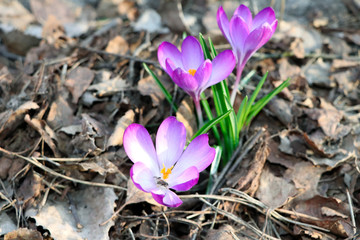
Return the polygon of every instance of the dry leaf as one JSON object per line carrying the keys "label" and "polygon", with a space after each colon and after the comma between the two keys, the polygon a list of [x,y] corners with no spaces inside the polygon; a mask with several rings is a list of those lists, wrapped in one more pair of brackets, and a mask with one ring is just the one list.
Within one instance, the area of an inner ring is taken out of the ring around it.
{"label": "dry leaf", "polygon": [[9,233],[4,236],[4,240],[43,240],[41,233],[35,230],[31,230],[26,228],[20,228],[16,230]]}
{"label": "dry leaf", "polygon": [[123,143],[123,138],[124,132],[127,127],[134,122],[134,120],[135,114],[133,110],[128,110],[125,114],[125,115],[121,117],[118,121],[114,131],[110,137],[108,143],[107,142],[107,147],[111,146],[115,146],[117,145],[121,146]]}
{"label": "dry leaf", "polygon": [[111,53],[125,55],[128,51],[129,49],[129,45],[127,41],[121,36],[117,36],[110,40],[105,50],[107,52]]}
{"label": "dry leaf", "polygon": [[87,90],[93,80],[94,76],[94,72],[88,68],[84,67],[77,67],[77,68],[72,71],[71,71],[66,80],[65,85],[69,90],[73,97],[72,103],[77,104],[79,99],[83,93]]}
{"label": "dry leaf", "polygon": [[42,183],[41,178],[40,176],[36,174],[31,170],[27,174],[25,179],[17,191],[17,196],[20,201],[26,206],[29,206],[29,202],[31,203],[36,197],[40,195],[40,192],[42,187]]}
{"label": "dry leaf", "polygon": [[176,114],[176,116],[177,120],[183,123],[186,129],[186,137],[187,141],[189,141],[197,131],[197,123],[196,118],[194,112],[194,107],[192,99],[190,97],[186,97],[181,103]]}
{"label": "dry leaf", "polygon": [[330,77],[329,71],[330,73],[330,64],[325,62],[320,58],[315,62],[316,63],[309,66],[304,65],[306,66],[302,67],[302,69],[304,72],[305,77],[308,83],[312,86],[312,85],[320,87],[332,88],[336,86],[336,84],[332,81],[331,81],[329,75]]}
{"label": "dry leaf", "polygon": [[110,96],[114,94],[115,93],[129,89],[129,86],[126,80],[117,77],[110,80],[105,81],[100,83],[91,85],[87,90],[90,91],[95,91],[96,96],[101,97]]}
{"label": "dry leaf", "polygon": [[47,122],[51,128],[56,129],[58,129],[62,127],[67,126],[72,124],[74,120],[73,110],[69,105],[67,101],[60,95],[59,95],[55,101],[51,104],[50,110],[47,117]]}
{"label": "dry leaf", "polygon": [[265,167],[262,171],[261,174],[259,187],[256,193],[256,197],[262,202],[271,208],[275,209],[281,206],[291,197],[295,195],[297,191],[295,187],[292,183],[287,181],[282,177],[277,177],[270,171],[269,167]]}
{"label": "dry leaf", "polygon": [[290,50],[292,50],[292,51],[297,58],[302,59],[305,57],[305,51],[304,47],[303,40],[299,38],[295,38],[295,39],[290,45]]}
{"label": "dry leaf", "polygon": [[[79,219],[78,223],[74,221],[74,216],[69,209],[69,205],[68,201],[56,201],[53,196],[50,196],[44,207],[38,213],[36,209],[27,210],[25,214],[27,217],[31,217],[35,219],[37,225],[49,230],[51,235],[55,239],[72,239],[76,240],[89,239],[109,239],[109,229],[114,225],[114,221],[111,218],[114,212],[114,203],[117,198],[116,194],[112,188],[108,188],[94,187],[90,186],[82,190],[78,190],[70,193],[70,198],[76,210],[76,214]],[[77,224],[82,226],[81,230],[79,230]],[[107,224],[101,224],[105,222]]]}
{"label": "dry leaf", "polygon": [[207,232],[206,239],[209,240],[218,240],[222,239],[231,240],[237,239],[232,235],[236,233],[235,229],[231,226],[226,224],[217,229],[211,229]]}
{"label": "dry leaf", "polygon": [[[0,235],[3,235],[16,230],[17,228],[17,227],[13,221],[7,214],[5,211],[2,211],[0,214]],[[2,208],[2,205],[0,201],[0,208]],[[10,233],[9,237],[11,235]]]}
{"label": "dry leaf", "polygon": [[[151,76],[141,79],[138,83],[138,89],[141,94],[145,96],[150,96],[152,100],[153,104],[153,106],[157,106],[159,105],[161,101],[165,99],[165,97],[161,90],[155,81]],[[172,87],[172,84],[168,81],[164,81],[162,82],[167,90],[170,91]]]}
{"label": "dry leaf", "polygon": [[[154,200],[151,194],[152,193],[146,193],[142,191],[136,187],[131,179],[129,179],[127,185],[127,194],[126,198],[125,205],[133,204],[142,202],[146,202],[152,205],[161,206],[162,206]],[[124,207],[126,206],[122,206],[122,208]]]}

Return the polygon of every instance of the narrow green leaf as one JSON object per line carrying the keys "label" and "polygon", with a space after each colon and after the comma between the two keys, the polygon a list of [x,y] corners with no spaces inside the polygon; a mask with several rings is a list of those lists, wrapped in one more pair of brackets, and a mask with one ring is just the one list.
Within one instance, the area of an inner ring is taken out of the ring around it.
{"label": "narrow green leaf", "polygon": [[246,97],[243,99],[238,111],[237,116],[237,127],[238,133],[239,135],[242,128],[245,121],[245,112],[248,100],[248,96],[244,96]]}
{"label": "narrow green leaf", "polygon": [[241,91],[244,87],[249,81],[256,72],[257,71],[253,69],[253,70],[250,71],[245,77],[241,79],[238,89]]}
{"label": "narrow green leaf", "polygon": [[210,52],[208,48],[205,40],[202,34],[200,32],[199,34],[199,41],[203,50],[205,59],[209,59],[212,60],[212,58]]}
{"label": "narrow green leaf", "polygon": [[248,123],[250,122],[252,118],[254,118],[269,101],[275,96],[279,93],[286,87],[290,85],[290,78],[289,78],[286,80],[276,88],[269,93],[252,106],[249,114],[247,117],[246,122]]}
{"label": "narrow green leaf", "polygon": [[228,123],[228,127],[229,127],[231,131],[229,132],[231,133],[230,135],[232,139],[233,145],[232,147],[234,151],[236,147],[237,146],[239,141],[239,137],[237,129],[237,125],[236,116],[235,112],[231,104],[230,105],[230,100],[227,98],[225,98],[226,109],[232,112],[229,114]]}
{"label": "narrow green leaf", "polygon": [[232,112],[230,111],[229,111],[224,114],[208,122],[202,127],[198,130],[192,138],[191,141],[198,136],[207,132],[214,126],[229,115]]}
{"label": "narrow green leaf", "polygon": [[208,37],[209,44],[211,51],[213,59],[214,58],[217,56],[217,52],[213,43],[210,37]]}
{"label": "narrow green leaf", "polygon": [[[203,93],[201,93],[201,103],[209,121],[213,120],[214,118],[212,114],[211,109],[208,102],[205,97],[205,94]],[[220,143],[221,145],[220,135],[218,130],[215,125],[212,128],[214,135],[219,145]]]}
{"label": "narrow green leaf", "polygon": [[143,66],[146,71],[151,75],[158,85],[165,96],[165,97],[170,104],[174,110],[176,113],[178,109],[175,103],[173,102],[171,94],[170,94],[161,82],[157,77],[153,71],[148,67],[146,63],[143,63]]}
{"label": "narrow green leaf", "polygon": [[247,121],[248,117],[247,117],[250,112],[252,105],[254,102],[258,94],[266,79],[268,74],[268,72],[266,72],[266,73],[263,77],[258,84],[256,88],[252,94],[249,101],[247,106],[246,108],[245,117]]}
{"label": "narrow green leaf", "polygon": [[222,154],[222,147],[220,146],[216,146],[215,149],[216,152],[215,157],[211,165],[210,172],[209,180],[208,183],[207,187],[206,194],[209,194],[211,190],[214,183],[214,177],[218,170],[218,169]]}

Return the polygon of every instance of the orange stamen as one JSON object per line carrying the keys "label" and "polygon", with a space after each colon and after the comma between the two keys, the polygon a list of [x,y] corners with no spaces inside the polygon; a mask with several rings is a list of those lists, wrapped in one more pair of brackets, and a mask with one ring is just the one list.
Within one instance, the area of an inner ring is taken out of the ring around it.
{"label": "orange stamen", "polygon": [[163,167],[160,172],[163,174],[163,179],[166,180],[171,173],[174,166],[173,166],[170,168],[166,169],[164,164],[163,163]]}
{"label": "orange stamen", "polygon": [[188,71],[193,77],[195,75],[196,71],[195,69],[189,69]]}

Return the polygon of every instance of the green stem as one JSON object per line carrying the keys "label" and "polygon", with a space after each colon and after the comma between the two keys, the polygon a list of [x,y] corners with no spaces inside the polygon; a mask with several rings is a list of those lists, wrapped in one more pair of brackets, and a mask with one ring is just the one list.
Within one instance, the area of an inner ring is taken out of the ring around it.
{"label": "green stem", "polygon": [[200,129],[203,125],[203,121],[202,112],[200,104],[200,99],[195,99],[194,97],[194,102],[197,115],[198,119],[199,127]]}

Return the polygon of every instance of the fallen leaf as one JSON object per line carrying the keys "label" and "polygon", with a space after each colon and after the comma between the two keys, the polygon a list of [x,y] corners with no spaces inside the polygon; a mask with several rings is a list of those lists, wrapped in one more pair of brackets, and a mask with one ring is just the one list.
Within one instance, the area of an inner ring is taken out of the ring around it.
{"label": "fallen leaf", "polygon": [[282,99],[275,96],[267,105],[267,106],[269,109],[280,121],[282,123],[286,126],[290,125],[292,123],[293,117],[290,103]]}
{"label": "fallen leaf", "polygon": [[13,132],[19,125],[23,123],[23,120],[26,113],[30,110],[39,108],[39,105],[34,102],[30,101],[24,103],[14,111],[10,110],[0,113],[0,140],[5,139],[8,134]]}
{"label": "fallen leaf", "polygon": [[125,80],[117,77],[110,80],[104,81],[100,83],[94,84],[87,88],[88,91],[95,91],[96,96],[101,97],[110,96],[116,93],[122,91],[127,90],[129,89],[129,85]]}
{"label": "fallen leaf", "polygon": [[146,9],[140,16],[137,21],[133,24],[132,24],[135,31],[147,31],[151,33],[159,33],[164,34],[169,32],[168,28],[162,26],[162,22],[161,17],[155,10],[151,9]]}
{"label": "fallen leaf", "polygon": [[110,137],[107,144],[107,147],[112,146],[119,145],[120,147],[123,143],[123,138],[124,132],[127,127],[134,122],[134,120],[135,114],[133,110],[128,110],[125,114],[125,115],[121,117],[118,121],[114,131],[113,132]]}
{"label": "fallen leaf", "polygon": [[105,50],[106,52],[111,53],[125,55],[129,50],[129,45],[127,41],[121,36],[117,36],[110,40]]}
{"label": "fallen leaf", "polygon": [[[137,87],[140,93],[145,96],[150,96],[152,100],[153,106],[157,106],[159,105],[161,101],[165,99],[165,97],[163,93],[160,88],[155,81],[151,76],[149,76],[142,79],[138,82],[138,87]],[[172,87],[172,84],[168,81],[162,81],[162,82],[167,90],[170,91]]]}
{"label": "fallen leaf", "polygon": [[186,97],[181,103],[176,114],[176,116],[177,120],[183,123],[186,129],[186,137],[187,141],[191,141],[190,140],[196,132],[197,128],[197,123],[196,118],[194,112],[194,107],[192,99],[190,97]]}
{"label": "fallen leaf", "polygon": [[211,229],[208,231],[207,232],[206,239],[209,240],[217,240],[221,239],[234,240],[238,238],[234,238],[233,233],[236,237],[235,233],[238,232],[231,226],[227,224],[224,225],[223,225],[218,229]]}
{"label": "fallen leaf", "polygon": [[290,45],[290,50],[294,53],[295,57],[300,58],[298,59],[303,59],[305,56],[305,52],[303,40],[300,38],[295,38],[295,39]]}
{"label": "fallen leaf", "polygon": [[269,167],[264,167],[261,173],[259,187],[256,192],[256,197],[262,202],[271,208],[275,209],[283,205],[288,199],[296,194],[296,189],[294,185],[290,182],[281,177],[276,176],[270,171]]}
{"label": "fallen leaf", "polygon": [[69,73],[65,82],[65,86],[68,88],[71,93],[73,97],[73,101],[71,101],[75,104],[77,104],[79,99],[83,93],[87,90],[93,80],[94,76],[94,72],[88,68],[86,67],[78,67]]}
{"label": "fallen leaf", "polygon": [[[69,206],[68,201],[63,201],[55,200],[54,196],[50,196],[44,207],[38,212],[34,209],[30,209],[25,212],[25,216],[34,218],[37,226],[41,226],[45,229],[49,230],[51,235],[55,239],[72,239],[76,240],[89,239],[109,239],[109,229],[114,225],[114,221],[110,219],[114,213],[114,204],[117,197],[113,188],[87,187],[84,189],[75,191],[69,194],[72,202],[72,207],[75,207],[77,213],[69,211]],[[80,222],[76,222],[73,214],[77,215]],[[81,229],[77,228],[79,223],[82,227]],[[107,224],[101,224],[105,222]]]}
{"label": "fallen leaf", "polygon": [[336,86],[336,85],[332,80],[331,82],[329,71],[330,73],[330,64],[323,61],[320,57],[315,63],[309,66],[304,65],[306,66],[302,67],[302,69],[304,72],[305,77],[308,82],[310,86],[316,86],[321,87],[332,88]]}
{"label": "fallen leaf", "polygon": [[65,126],[71,125],[75,119],[73,114],[73,110],[69,105],[67,101],[66,101],[60,94],[55,101],[51,104],[49,113],[48,114],[46,122],[48,123],[50,127],[54,129],[58,129]]}
{"label": "fallen leaf", "polygon": [[40,177],[31,170],[30,170],[26,176],[25,179],[20,186],[16,193],[18,198],[22,202],[24,206],[29,206],[29,203],[32,203],[36,197],[40,195],[40,193],[42,186],[42,182]]}
{"label": "fallen leaf", "polygon": [[6,234],[4,237],[4,240],[43,240],[43,238],[40,232],[38,232],[38,231],[25,228],[20,228],[18,229]]}
{"label": "fallen leaf", "polygon": [[[353,234],[353,229],[351,223],[347,214],[348,210],[346,210],[343,203],[341,201],[340,203],[333,198],[328,198],[317,195],[312,198],[307,200],[303,202],[298,203],[295,208],[295,212],[303,213],[317,218],[321,220],[316,220],[305,218],[300,217],[301,220],[308,223],[314,224],[325,229],[329,229],[332,233],[342,237],[351,237]],[[329,209],[338,212],[343,216],[346,216],[346,218],[335,216],[330,217],[323,213],[325,207],[329,213]]]}
{"label": "fallen leaf", "polygon": [[[4,210],[0,214],[0,235],[4,235],[8,233],[16,230],[17,228],[17,227],[13,221]],[[0,205],[0,210],[2,207],[0,203]]]}

